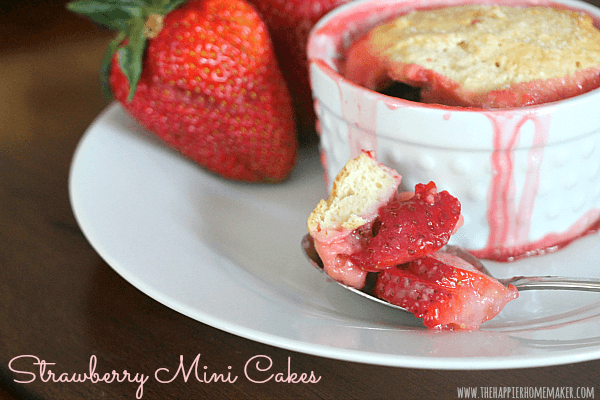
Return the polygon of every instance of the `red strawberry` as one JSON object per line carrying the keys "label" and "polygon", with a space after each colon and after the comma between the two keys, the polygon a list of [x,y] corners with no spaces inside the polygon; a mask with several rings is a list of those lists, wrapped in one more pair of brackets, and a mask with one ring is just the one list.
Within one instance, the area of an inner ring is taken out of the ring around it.
{"label": "red strawberry", "polygon": [[375,295],[384,300],[402,307],[423,320],[424,325],[429,328],[446,329],[475,330],[484,322],[496,316],[508,302],[518,297],[518,290],[513,286],[505,287],[494,279],[481,273],[459,257],[447,253],[437,252],[424,258],[380,272],[373,290]]}
{"label": "red strawberry", "polygon": [[71,10],[86,14],[96,21],[120,32],[111,45],[103,71],[114,95],[127,111],[144,126],[187,157],[210,170],[230,179],[249,181],[280,181],[286,178],[294,166],[297,149],[296,135],[290,98],[276,60],[266,26],[255,9],[244,0],[171,0],[142,2],[134,0],[82,0],[68,5]]}
{"label": "red strawberry", "polygon": [[334,8],[350,0],[250,0],[261,13],[269,28],[278,59],[292,96],[299,130],[300,140],[305,142],[315,138],[315,116],[313,102],[310,88],[307,53],[307,43],[310,30],[321,17]]}
{"label": "red strawberry", "polygon": [[407,199],[402,194],[397,196],[379,210],[379,222],[374,225],[373,236],[369,243],[358,252],[349,257],[352,262],[367,271],[377,271],[420,258],[443,247],[447,243],[459,220],[461,207],[460,202],[446,191],[438,193],[435,183],[431,182],[426,185],[422,184],[416,185],[413,197]]}

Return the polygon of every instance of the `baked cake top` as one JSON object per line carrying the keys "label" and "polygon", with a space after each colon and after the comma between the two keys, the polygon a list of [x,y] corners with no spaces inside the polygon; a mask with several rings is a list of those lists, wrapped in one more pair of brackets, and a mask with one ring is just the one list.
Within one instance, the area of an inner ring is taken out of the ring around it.
{"label": "baked cake top", "polygon": [[417,64],[445,76],[462,85],[464,89],[477,92],[501,89],[516,83],[570,76],[579,71],[600,66],[600,33],[594,26],[591,17],[585,13],[547,7],[518,7],[475,5],[467,5],[411,12],[373,29],[369,34],[370,43],[377,52],[392,63]]}

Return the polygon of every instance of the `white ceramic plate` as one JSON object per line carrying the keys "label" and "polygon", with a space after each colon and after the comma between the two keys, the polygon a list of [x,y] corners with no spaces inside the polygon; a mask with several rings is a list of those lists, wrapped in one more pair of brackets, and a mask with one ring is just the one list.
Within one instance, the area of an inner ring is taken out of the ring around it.
{"label": "white ceramic plate", "polygon": [[[600,358],[600,293],[562,292],[524,292],[495,319],[486,323],[481,331],[468,333],[426,331],[415,317],[365,300],[328,281],[306,261],[300,247],[307,217],[313,207],[325,194],[317,149],[302,153],[291,179],[280,185],[253,185],[226,181],[208,173],[161,144],[126,115],[118,105],[113,105],[104,112],[84,135],[75,153],[70,176],[70,196],[75,215],[88,240],[109,265],[133,285],[154,299],[187,316],[236,335],[286,349],[343,360],[394,366],[443,369],[490,369],[552,365]],[[554,274],[599,277],[600,237],[589,236],[554,254],[506,265],[490,264],[497,276],[520,274]]]}

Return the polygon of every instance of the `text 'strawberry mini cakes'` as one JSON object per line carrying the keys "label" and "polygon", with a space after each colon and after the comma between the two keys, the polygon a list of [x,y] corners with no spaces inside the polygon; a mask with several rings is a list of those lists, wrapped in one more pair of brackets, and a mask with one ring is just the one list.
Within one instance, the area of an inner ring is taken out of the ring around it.
{"label": "text 'strawberry mini cakes'", "polygon": [[376,27],[351,47],[348,53],[344,73],[349,80],[373,90],[381,90],[394,81],[421,88],[421,102],[454,106],[470,106],[488,108],[504,108],[546,103],[568,98],[587,92],[600,86],[600,34],[589,15],[579,12],[548,7],[518,7],[483,5],[464,5],[414,11]]}
{"label": "text 'strawberry mini cakes'", "polygon": [[515,287],[506,288],[494,279],[481,273],[457,256],[437,251],[446,245],[451,236],[462,224],[460,201],[445,191],[439,192],[433,182],[416,185],[414,192],[397,192],[402,177],[394,170],[376,161],[372,152],[363,152],[357,157],[349,161],[337,176],[329,198],[320,202],[308,218],[307,226],[327,274],[335,280],[358,289],[364,288],[368,273],[379,273],[373,294],[391,303],[398,304],[422,319],[429,328],[473,330],[499,313],[507,302],[519,296]]}

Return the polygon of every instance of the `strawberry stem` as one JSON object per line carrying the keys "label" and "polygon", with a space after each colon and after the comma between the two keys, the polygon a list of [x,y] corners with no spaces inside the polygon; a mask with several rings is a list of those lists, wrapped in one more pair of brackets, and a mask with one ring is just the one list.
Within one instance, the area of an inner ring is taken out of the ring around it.
{"label": "strawberry stem", "polygon": [[155,13],[150,13],[146,22],[144,26],[144,32],[146,37],[150,39],[156,38],[162,29],[164,19],[163,15]]}
{"label": "strawberry stem", "polygon": [[162,29],[164,18],[168,13],[181,6],[186,0],[78,0],[67,4],[67,8],[71,11],[85,16],[97,23],[107,28],[118,32],[116,37],[109,45],[103,60],[100,72],[100,78],[103,90],[108,96],[112,97],[108,78],[110,74],[112,58],[117,54],[120,68],[127,78],[129,85],[129,102],[133,99],[142,71],[144,54],[147,42],[157,37]]}

